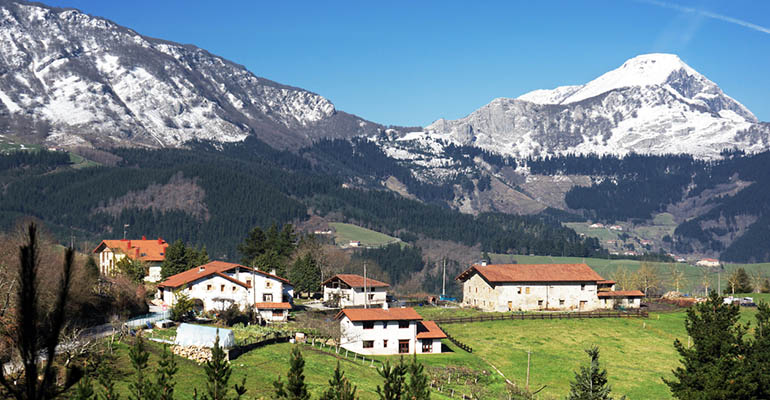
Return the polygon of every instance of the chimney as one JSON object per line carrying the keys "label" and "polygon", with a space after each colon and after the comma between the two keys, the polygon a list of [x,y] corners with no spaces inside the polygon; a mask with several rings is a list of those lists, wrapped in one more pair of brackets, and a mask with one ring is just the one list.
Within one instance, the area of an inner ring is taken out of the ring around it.
{"label": "chimney", "polygon": [[163,244],[163,239],[160,237],[158,237],[158,244]]}
{"label": "chimney", "polygon": [[481,260],[481,266],[487,266],[487,261],[485,260]]}
{"label": "chimney", "polygon": [[128,240],[128,248],[130,249],[132,247],[131,242],[131,240]]}
{"label": "chimney", "polygon": [[275,269],[271,269],[270,272],[271,275],[276,275],[276,271]]}
{"label": "chimney", "polygon": [[386,300],[382,305],[382,309],[384,310],[388,310],[389,306]]}
{"label": "chimney", "polygon": [[200,266],[199,269],[199,273],[205,271],[205,266]]}
{"label": "chimney", "polygon": [[145,235],[142,235],[142,240],[147,240]]}

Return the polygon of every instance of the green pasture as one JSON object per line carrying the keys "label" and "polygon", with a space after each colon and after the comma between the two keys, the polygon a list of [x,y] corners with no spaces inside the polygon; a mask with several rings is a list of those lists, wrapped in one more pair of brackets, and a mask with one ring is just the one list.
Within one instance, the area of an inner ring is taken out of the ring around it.
{"label": "green pasture", "polygon": [[335,229],[335,242],[339,245],[348,245],[352,241],[360,241],[363,246],[370,246],[375,247],[397,242],[400,240],[385,234],[351,224],[343,223],[330,223],[329,225]]}

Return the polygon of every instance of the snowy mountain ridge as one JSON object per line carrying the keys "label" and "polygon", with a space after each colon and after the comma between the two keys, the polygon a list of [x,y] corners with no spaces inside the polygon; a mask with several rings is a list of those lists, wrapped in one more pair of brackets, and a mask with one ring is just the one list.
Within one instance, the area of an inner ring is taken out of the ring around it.
{"label": "snowy mountain ridge", "polygon": [[345,137],[373,133],[377,125],[337,110],[329,100],[309,91],[276,83],[256,76],[243,67],[196,47],[146,37],[110,21],[74,10],[49,7],[34,3],[0,0],[0,133],[31,136],[35,140],[58,146],[94,145],[98,146],[139,145],[154,147],[179,146],[190,140],[241,141],[252,134],[277,147],[290,147],[309,143],[315,138],[332,136]]}
{"label": "snowy mountain ridge", "polygon": [[632,152],[652,154],[685,153],[701,158],[717,158],[722,149],[736,147],[751,153],[770,148],[770,130],[766,124],[761,124],[748,109],[722,92],[719,87],[672,54],[648,54],[632,58],[616,69],[606,73],[584,85],[564,86],[549,90],[536,90],[514,99],[498,98],[467,116],[453,121],[439,119],[426,128],[426,132],[460,144],[472,145],[503,154],[519,157],[553,155],[571,153],[590,153],[623,155]]}

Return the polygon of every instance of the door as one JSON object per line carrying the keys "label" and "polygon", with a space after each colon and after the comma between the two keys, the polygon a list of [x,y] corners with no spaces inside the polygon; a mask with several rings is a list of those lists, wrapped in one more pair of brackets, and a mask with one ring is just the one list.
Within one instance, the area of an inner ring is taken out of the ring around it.
{"label": "door", "polygon": [[508,311],[512,311],[513,307],[512,301],[508,301]]}
{"label": "door", "polygon": [[399,353],[403,354],[407,354],[410,352],[409,349],[409,340],[399,340]]}
{"label": "door", "polygon": [[579,309],[580,311],[584,311],[587,303],[587,301],[580,301],[579,304]]}

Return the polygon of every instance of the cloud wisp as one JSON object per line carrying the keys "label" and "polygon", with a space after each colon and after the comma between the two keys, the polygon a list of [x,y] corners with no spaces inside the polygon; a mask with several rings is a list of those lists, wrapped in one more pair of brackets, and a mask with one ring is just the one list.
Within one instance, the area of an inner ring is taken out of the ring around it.
{"label": "cloud wisp", "polygon": [[735,18],[703,10],[655,0],[637,0],[644,3],[688,13],[691,13],[726,22],[731,23],[763,33],[770,34],[770,29],[750,22]]}

